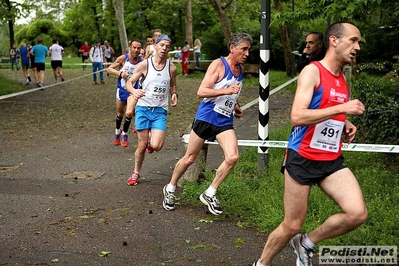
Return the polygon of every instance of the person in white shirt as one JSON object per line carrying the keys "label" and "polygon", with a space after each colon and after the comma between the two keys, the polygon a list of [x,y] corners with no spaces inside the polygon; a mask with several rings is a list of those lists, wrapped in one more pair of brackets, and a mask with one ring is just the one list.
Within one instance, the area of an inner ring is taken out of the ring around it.
{"label": "person in white shirt", "polygon": [[99,72],[100,74],[100,80],[101,84],[104,84],[105,83],[104,79],[103,68],[103,51],[99,44],[101,44],[99,40],[97,40],[95,46],[90,49],[89,56],[92,63],[93,69],[93,78],[94,84],[97,84],[97,76],[96,72]]}
{"label": "person in white shirt", "polygon": [[[112,48],[107,40],[105,40],[102,49],[103,47],[103,57],[104,55],[103,61],[105,65],[105,68],[107,68],[109,64],[111,64],[113,62],[112,58],[115,53],[114,49]],[[107,76],[109,76],[109,74],[107,71]]]}
{"label": "person in white shirt", "polygon": [[52,67],[55,80],[56,84],[58,80],[58,74],[62,82],[64,79],[62,71],[62,57],[65,53],[64,48],[58,44],[57,40],[53,39],[52,43],[54,43],[49,47],[48,56],[51,57],[51,65]]}
{"label": "person in white shirt", "polygon": [[200,40],[199,39],[195,39],[194,44],[193,53],[194,51],[196,65],[195,66],[196,69],[200,68],[200,64],[201,48],[202,44]]}

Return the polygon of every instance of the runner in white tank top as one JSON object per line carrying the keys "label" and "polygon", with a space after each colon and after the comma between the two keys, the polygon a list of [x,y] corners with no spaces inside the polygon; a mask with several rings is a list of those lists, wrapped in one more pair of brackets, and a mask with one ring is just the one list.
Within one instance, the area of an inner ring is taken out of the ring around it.
{"label": "runner in white tank top", "polygon": [[[144,61],[137,66],[131,78],[126,82],[126,90],[132,94],[137,104],[136,109],[136,128],[138,132],[138,145],[135,154],[135,165],[133,173],[127,181],[128,185],[137,185],[146,149],[150,153],[161,150],[163,146],[166,134],[166,123],[168,104],[168,94],[171,94],[171,103],[172,107],[176,106],[178,98],[176,91],[176,66],[167,59],[171,43],[171,39],[166,35],[160,35],[157,39],[154,47],[156,51],[156,55]],[[135,90],[132,85],[142,77],[142,89]]]}

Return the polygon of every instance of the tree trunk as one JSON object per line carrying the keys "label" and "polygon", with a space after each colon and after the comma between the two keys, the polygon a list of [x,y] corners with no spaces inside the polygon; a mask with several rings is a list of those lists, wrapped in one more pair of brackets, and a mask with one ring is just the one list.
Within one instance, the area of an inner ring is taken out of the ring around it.
{"label": "tree trunk", "polygon": [[[10,17],[8,19],[8,23],[10,39],[10,44],[9,49],[11,48],[14,43],[15,45],[14,34],[14,19]],[[12,14],[12,9],[11,2],[8,0],[5,1],[7,8],[7,10],[8,14]]]}
{"label": "tree trunk", "polygon": [[[285,66],[286,72],[288,76],[291,74],[291,66],[292,50],[290,45],[290,41],[286,27],[282,25],[279,26],[280,33],[280,37],[283,47]],[[282,10],[281,1],[282,0],[274,0],[275,7],[277,11],[281,11]]]}
{"label": "tree trunk", "polygon": [[219,0],[209,0],[209,2],[215,10],[217,13],[219,20],[221,24],[222,30],[224,34],[225,39],[227,44],[229,40],[232,35],[232,31],[231,26],[229,22],[228,18],[223,7],[222,8],[221,1]]}
{"label": "tree trunk", "polygon": [[123,54],[128,46],[128,41],[127,37],[125,24],[124,19],[124,1],[122,0],[113,0],[113,5],[115,10],[118,26],[120,41],[121,45],[122,53]]}
{"label": "tree trunk", "polygon": [[186,5],[186,40],[190,46],[191,47],[193,47],[193,39],[192,20],[192,0],[187,0]]}

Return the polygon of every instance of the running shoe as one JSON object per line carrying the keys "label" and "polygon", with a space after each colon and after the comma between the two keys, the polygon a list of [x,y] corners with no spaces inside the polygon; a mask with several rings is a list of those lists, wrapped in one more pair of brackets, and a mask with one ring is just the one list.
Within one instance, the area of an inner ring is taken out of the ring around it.
{"label": "running shoe", "polygon": [[132,128],[132,132],[135,133],[137,133],[136,125],[134,124]]}
{"label": "running shoe", "polygon": [[203,203],[208,206],[208,210],[213,214],[215,215],[219,215],[223,212],[219,204],[219,202],[215,196],[210,197],[205,194],[205,192],[203,192],[199,197],[199,198],[201,201]]}
{"label": "running shoe", "polygon": [[163,202],[163,208],[166,210],[174,210],[175,206],[175,200],[176,198],[173,192],[170,192],[166,190],[167,185],[165,185],[163,189],[163,193],[164,197]]}
{"label": "running shoe", "polygon": [[28,76],[28,82],[31,82],[31,78],[32,77]]}
{"label": "running shoe", "polygon": [[64,82],[64,80],[65,80],[63,76],[61,76],[61,81]]}
{"label": "running shoe", "polygon": [[150,143],[148,143],[147,148],[146,148],[148,153],[152,154],[154,151],[154,150],[150,145]]}
{"label": "running shoe", "polygon": [[133,172],[132,174],[127,181],[127,184],[131,186],[134,186],[138,184],[138,179],[140,178],[140,174],[137,172]]}
{"label": "running shoe", "polygon": [[106,82],[103,80],[101,80],[101,84],[104,84]]}
{"label": "running shoe", "polygon": [[295,254],[297,255],[296,266],[313,266],[312,262],[313,250],[305,247],[301,244],[302,234],[298,234],[290,240],[290,245]]}
{"label": "running shoe", "polygon": [[115,146],[117,146],[121,144],[121,134],[115,134],[114,143]]}
{"label": "running shoe", "polygon": [[94,81],[94,85],[97,85],[97,83],[98,82]]}
{"label": "running shoe", "polygon": [[124,147],[128,147],[128,134],[127,134],[123,132],[122,135],[122,140],[121,145]]}

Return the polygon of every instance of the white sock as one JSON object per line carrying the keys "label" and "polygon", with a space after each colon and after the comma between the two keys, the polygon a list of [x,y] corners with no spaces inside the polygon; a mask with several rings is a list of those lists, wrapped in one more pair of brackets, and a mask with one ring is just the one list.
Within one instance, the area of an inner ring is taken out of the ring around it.
{"label": "white sock", "polygon": [[174,193],[176,189],[176,186],[174,186],[170,183],[169,183],[166,188],[166,191]]}
{"label": "white sock", "polygon": [[259,259],[258,261],[257,261],[255,266],[267,266],[263,264],[262,264]]}
{"label": "white sock", "polygon": [[309,249],[312,249],[313,250],[315,246],[315,245],[307,236],[307,234],[304,234],[301,241],[301,244],[305,247]]}
{"label": "white sock", "polygon": [[127,135],[129,133],[127,133],[123,131],[122,130],[122,135]]}
{"label": "white sock", "polygon": [[120,129],[116,129],[115,132],[116,135],[119,135],[120,133]]}
{"label": "white sock", "polygon": [[210,197],[214,196],[216,195],[216,191],[218,191],[211,186],[209,186],[209,187],[205,192],[206,195]]}

